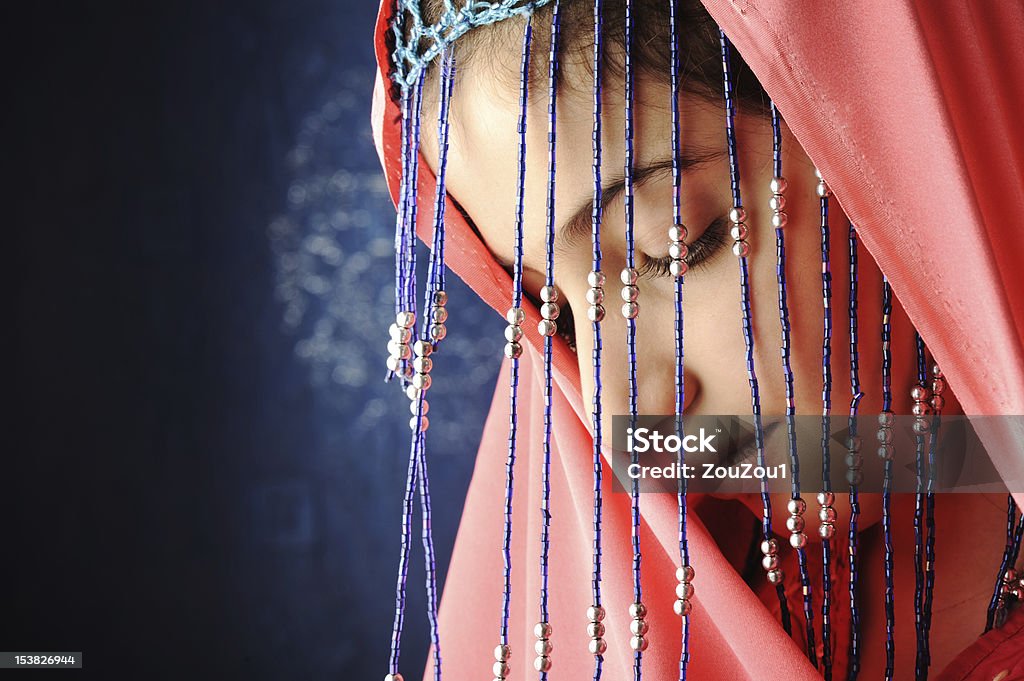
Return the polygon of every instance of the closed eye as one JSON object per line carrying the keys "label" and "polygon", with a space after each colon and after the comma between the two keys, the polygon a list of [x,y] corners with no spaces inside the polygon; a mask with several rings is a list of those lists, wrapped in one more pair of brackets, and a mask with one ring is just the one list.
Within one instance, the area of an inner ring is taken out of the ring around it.
{"label": "closed eye", "polygon": [[[711,222],[701,235],[688,245],[688,252],[685,260],[690,269],[706,267],[713,257],[722,252],[727,244],[727,231],[726,227],[728,223],[726,216],[721,216]],[[671,256],[652,257],[645,254],[643,261],[638,269],[638,276],[655,277],[670,276],[670,267],[672,260]]]}

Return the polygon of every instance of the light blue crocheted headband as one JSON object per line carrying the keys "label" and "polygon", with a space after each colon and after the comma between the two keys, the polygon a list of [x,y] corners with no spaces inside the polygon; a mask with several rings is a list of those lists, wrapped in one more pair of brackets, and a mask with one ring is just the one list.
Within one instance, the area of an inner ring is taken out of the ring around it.
{"label": "light blue crocheted headband", "polygon": [[395,67],[394,78],[399,86],[412,87],[421,71],[449,45],[473,28],[491,24],[514,16],[530,14],[536,9],[549,3],[552,0],[501,0],[497,2],[489,2],[481,0],[469,0],[461,7],[456,8],[451,0],[444,0],[444,11],[436,23],[429,25],[424,24],[419,0],[399,0],[391,27],[396,40],[392,57]]}

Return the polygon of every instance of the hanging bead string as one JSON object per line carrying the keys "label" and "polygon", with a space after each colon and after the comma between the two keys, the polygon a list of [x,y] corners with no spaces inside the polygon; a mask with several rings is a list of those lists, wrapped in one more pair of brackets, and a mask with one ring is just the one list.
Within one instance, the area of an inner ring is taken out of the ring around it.
{"label": "hanging bead string", "polygon": [[557,54],[560,18],[560,1],[554,0],[550,36],[548,68],[548,179],[546,203],[546,257],[545,284],[540,290],[542,319],[538,325],[538,331],[544,338],[544,423],[541,513],[542,517],[540,572],[541,581],[540,620],[534,629],[536,635],[534,669],[539,672],[541,681],[545,681],[552,664],[551,656],[552,648],[548,606],[548,575],[550,540],[550,486],[552,409],[552,341],[557,329],[556,321],[559,315],[558,293],[554,285],[555,195],[556,133],[556,86],[558,70]]}
{"label": "hanging bead string", "polygon": [[[421,505],[422,542],[424,549],[426,591],[434,664],[434,678],[439,681],[443,675],[437,609],[436,562],[432,534],[430,490],[425,449],[425,432],[429,424],[427,414],[429,407],[425,395],[431,384],[432,354],[434,347],[430,340],[431,316],[424,316],[420,337],[410,349],[416,356],[410,367],[414,372],[406,394],[410,401],[412,439],[406,493],[404,501],[403,536],[398,585],[396,589],[396,617],[393,629],[391,657],[386,681],[403,681],[398,669],[400,639],[403,623],[411,526],[413,490],[418,486]],[[440,274],[443,270],[444,205],[449,123],[449,107],[454,76],[454,57],[447,51],[443,59],[438,122],[439,158],[435,199],[434,230],[426,287],[424,309],[428,309],[445,295],[440,283]],[[398,312],[393,328],[402,330],[403,345],[408,346],[416,321],[414,312]],[[409,276],[416,276],[413,269]]]}
{"label": "hanging bead string", "polygon": [[593,15],[594,25],[593,82],[593,160],[592,243],[593,249],[592,270],[588,276],[589,287],[587,294],[588,318],[592,325],[594,344],[592,355],[594,386],[592,405],[592,417],[594,430],[593,451],[593,518],[594,538],[593,545],[592,604],[587,610],[589,644],[587,649],[595,658],[593,681],[600,681],[602,675],[603,655],[607,649],[604,624],[605,612],[601,598],[601,579],[602,545],[601,535],[602,513],[602,393],[601,372],[602,344],[601,323],[605,317],[604,298],[605,276],[601,270],[602,256],[600,235],[602,215],[601,143],[602,51],[602,0],[594,0]]}
{"label": "hanging bead string", "polygon": [[[794,418],[795,414],[794,379],[790,359],[791,350],[789,313],[787,300],[785,244],[784,229],[789,219],[785,209],[785,191],[788,185],[782,174],[782,153],[781,119],[775,104],[770,102],[773,137],[773,178],[770,184],[772,195],[769,205],[772,212],[771,223],[775,230],[779,313],[781,332],[781,352],[786,398],[786,414],[789,454],[793,473],[792,477],[793,491],[788,507],[790,516],[787,520],[787,528],[790,532],[790,543],[798,552],[799,570],[802,582],[806,639],[806,653],[813,665],[818,666],[814,640],[813,614],[805,548],[807,539],[803,531],[805,527],[804,512],[807,506],[800,496],[799,477],[799,460]],[[765,557],[762,565],[767,570],[778,570],[776,557]],[[737,236],[745,236],[744,231],[735,227]]]}
{"label": "hanging bead string", "polygon": [[[745,346],[746,367],[751,395],[751,404],[755,427],[755,443],[759,465],[764,466],[764,439],[758,383],[754,363],[754,344],[749,273],[747,258],[751,249],[747,240],[748,232],[745,222],[746,214],[741,202],[740,179],[734,125],[735,114],[730,71],[731,42],[720,28],[720,38],[726,111],[726,134],[730,171],[730,181],[733,204],[729,217],[732,224],[730,234],[734,241],[733,252],[739,261],[742,323]],[[791,633],[791,624],[782,571],[777,568],[778,541],[772,537],[772,508],[766,482],[761,480],[762,514],[762,540],[763,566],[767,569],[767,580],[775,586],[780,605],[781,621],[787,634]]]}
{"label": "hanging bead string", "polygon": [[[633,203],[634,187],[633,169],[634,161],[634,68],[632,60],[633,40],[633,21],[632,0],[626,0],[624,29],[625,47],[625,144],[624,191],[626,254],[626,266],[621,273],[623,306],[622,313],[627,322],[630,428],[636,428],[638,413],[638,395],[636,349],[636,319],[639,313],[638,292],[638,275],[635,265],[634,220],[634,207]],[[633,581],[634,601],[630,606],[630,645],[634,653],[634,681],[640,681],[642,677],[642,653],[648,647],[646,615],[647,610],[642,600],[640,534],[639,481],[635,476],[631,481],[631,534],[633,554]],[[638,452],[632,451],[631,464],[638,464]]]}
{"label": "hanging bead string", "polygon": [[[402,119],[400,151],[401,155],[401,176],[399,188],[399,201],[396,213],[396,220],[394,244],[395,252],[395,293],[394,310],[395,316],[403,310],[404,279],[405,275],[403,256],[405,252],[405,225],[410,162],[409,155],[409,139],[411,135],[411,110],[412,88],[404,85],[401,89],[401,113]],[[395,373],[389,366],[388,381]]]}
{"label": "hanging bead string", "polygon": [[823,382],[822,401],[823,405],[821,439],[823,489],[817,496],[819,507],[819,535],[822,540],[823,573],[822,582],[822,632],[824,677],[826,681],[832,680],[831,624],[830,619],[832,582],[831,573],[831,541],[835,533],[837,514],[834,508],[835,496],[831,489],[830,457],[832,373],[831,351],[832,347],[832,301],[830,257],[829,200],[831,191],[818,172],[817,190],[820,206],[821,249],[823,309],[823,331],[822,362]]}
{"label": "hanging bead string", "polygon": [[914,416],[916,488],[913,522],[914,529],[915,593],[914,603],[916,644],[915,673],[917,679],[925,678],[927,671],[925,656],[923,602],[924,598],[924,538],[923,529],[925,505],[924,469],[926,438],[930,408],[927,404],[930,396],[927,386],[928,375],[926,363],[924,342],[919,333],[915,332],[915,340],[917,364],[917,384],[911,389],[911,396],[914,403],[912,409]]}
{"label": "hanging bead string", "polygon": [[893,434],[894,416],[892,411],[891,370],[891,328],[892,294],[888,279],[883,276],[882,321],[882,376],[883,410],[879,418],[879,455],[884,459],[883,498],[882,521],[883,527],[884,545],[885,599],[886,631],[886,659],[885,680],[889,681],[893,678],[895,645],[894,630],[893,548],[891,526],[891,489],[893,450]]}
{"label": "hanging bead string", "polygon": [[928,459],[928,478],[926,490],[926,531],[925,556],[924,630],[924,647],[925,679],[931,662],[930,647],[930,632],[934,591],[935,569],[935,539],[936,535],[934,482],[935,478],[935,460],[938,432],[941,421],[941,412],[944,407],[944,399],[941,394],[945,391],[945,380],[938,364],[933,364],[931,390],[932,394],[931,405],[934,415],[929,436]]}
{"label": "hanging bead string", "polygon": [[861,467],[863,459],[860,453],[862,442],[857,433],[857,418],[859,403],[863,396],[859,379],[858,278],[858,239],[852,221],[849,225],[849,319],[851,396],[849,422],[848,455],[847,462],[848,468],[847,479],[849,484],[850,520],[848,557],[849,561],[850,634],[848,650],[848,681],[853,681],[859,673],[860,641],[860,625],[857,588],[858,584],[858,522],[860,511],[857,487],[862,481]]}
{"label": "hanging bead string", "polygon": [[[680,156],[681,152],[679,99],[680,93],[680,70],[676,16],[676,0],[670,0],[671,108],[672,129],[671,134],[672,154],[673,224],[669,231],[670,272],[675,280],[675,351],[676,367],[675,382],[676,394],[675,411],[677,436],[681,438],[684,432],[685,393],[683,287],[685,274],[688,268],[686,258],[688,252],[686,242],[687,230],[682,221]],[[689,630],[692,607],[694,570],[690,563],[687,535],[687,478],[680,474],[677,487],[678,533],[680,564],[676,574],[678,582],[674,610],[681,619],[681,651],[679,665],[679,681],[686,681],[689,658]],[[684,471],[685,451],[681,446],[677,453],[679,469]]]}
{"label": "hanging bead string", "polygon": [[401,326],[401,321],[409,319],[402,313],[409,312],[415,317],[415,222],[417,218],[417,199],[416,184],[418,177],[418,160],[422,103],[423,73],[410,96],[411,118],[403,121],[402,136],[406,151],[403,157],[404,168],[400,198],[398,224],[396,239],[396,322],[390,326],[389,333],[387,368],[386,382],[398,374],[405,385],[413,373],[411,368],[413,325]]}
{"label": "hanging bead string", "polygon": [[1008,572],[1016,562],[1016,552],[1019,547],[1020,528],[1024,528],[1024,515],[1021,516],[1020,524],[1016,523],[1017,506],[1012,494],[1007,494],[1007,523],[1005,548],[995,582],[995,585],[986,616],[985,632],[991,630],[996,624],[996,614],[1003,609],[1005,600],[1003,592],[1003,588]]}
{"label": "hanging bead string", "polygon": [[508,642],[508,630],[511,596],[511,566],[512,508],[516,451],[517,419],[517,400],[519,373],[519,359],[522,354],[522,323],[525,319],[522,303],[523,240],[526,157],[526,122],[532,29],[532,14],[528,14],[523,38],[520,80],[518,162],[514,247],[513,284],[512,306],[506,316],[507,320],[505,354],[510,360],[510,413],[505,493],[503,545],[503,596],[499,643],[494,652],[496,661],[493,666],[494,678],[503,680],[508,677],[510,670],[509,660],[511,651]]}

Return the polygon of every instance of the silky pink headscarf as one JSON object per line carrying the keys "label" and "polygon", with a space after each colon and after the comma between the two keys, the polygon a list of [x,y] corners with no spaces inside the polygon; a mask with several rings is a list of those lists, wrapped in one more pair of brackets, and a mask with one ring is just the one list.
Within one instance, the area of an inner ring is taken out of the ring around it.
{"label": "silky pink headscarf", "polygon": [[[942,368],[966,415],[1024,414],[1024,229],[1024,130],[1015,123],[1024,107],[1024,11],[1017,2],[918,2],[883,0],[821,4],[803,1],[703,0],[777,105],[797,139],[820,170]],[[447,673],[456,679],[487,677],[497,642],[502,581],[501,545],[508,402],[507,371],[502,372],[484,431],[440,610],[442,652]],[[554,355],[550,620],[557,634],[553,679],[588,678],[594,659],[587,652],[585,610],[590,603],[592,479],[591,438],[574,355],[559,340]],[[689,542],[698,585],[692,617],[691,679],[820,679],[800,648],[783,632],[775,617],[739,576],[698,517],[690,517]],[[514,652],[513,678],[530,678],[539,585],[540,483],[543,384],[536,310],[527,303],[526,350],[521,361],[517,479],[515,498],[510,643]],[[605,490],[603,591],[610,642],[604,679],[630,679],[632,657],[620,634],[628,630],[627,607],[632,602],[628,496]],[[641,507],[645,603],[672,604],[677,556],[675,500],[669,495],[646,495]],[[489,305],[502,314],[510,304],[511,280],[451,204],[446,211],[448,265]],[[393,199],[397,197],[400,178],[400,109],[388,96],[386,31],[393,3],[382,1],[375,46],[380,67],[374,101],[374,133]],[[678,675],[679,620],[667,605],[649,608],[650,647],[643,657],[646,677],[661,681]],[[1005,481],[1023,481],[1019,433],[990,428],[983,436]],[[419,236],[430,243],[434,177],[422,159],[419,172]]]}

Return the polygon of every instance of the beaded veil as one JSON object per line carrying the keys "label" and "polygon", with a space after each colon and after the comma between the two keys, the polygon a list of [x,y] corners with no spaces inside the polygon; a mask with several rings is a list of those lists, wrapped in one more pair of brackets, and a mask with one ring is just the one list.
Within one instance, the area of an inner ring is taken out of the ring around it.
{"label": "beaded veil", "polygon": [[[623,19],[624,222],[627,265],[617,274],[620,300],[612,304],[607,274],[602,268],[603,0],[592,0],[593,204],[586,301],[566,301],[555,285],[555,217],[561,0],[438,1],[439,19],[427,23],[419,0],[383,4],[377,58],[387,65],[390,137],[383,140],[383,155],[400,161],[388,169],[396,204],[394,323],[388,340],[387,379],[401,386],[410,401],[409,444],[388,681],[400,681],[407,570],[413,550],[412,526],[418,498],[432,653],[428,670],[440,680],[446,670],[454,679],[490,673],[496,680],[534,676],[546,681],[565,644],[555,645],[566,627],[577,627],[594,681],[606,676],[604,664],[611,648],[627,649],[633,680],[643,679],[645,651],[670,637],[651,629],[666,618],[654,610],[673,612],[678,679],[685,679],[698,649],[691,644],[701,602],[702,556],[690,544],[687,485],[682,477],[674,494],[674,599],[656,603],[644,597],[648,579],[641,562],[650,521],[635,477],[628,489],[628,527],[605,525],[608,462],[602,429],[602,363],[626,362],[629,412],[626,415],[632,427],[640,417],[638,399],[645,378],[637,367],[637,323],[642,323],[643,300],[634,256],[635,16],[627,0]],[[755,243],[741,189],[741,164],[736,129],[734,45],[721,29],[722,131],[728,151],[731,203],[728,232],[738,271],[738,317],[746,354],[734,361],[744,363],[758,459],[764,458],[760,381],[782,379],[785,388],[792,490],[786,505],[786,534],[774,531],[772,497],[762,481],[759,556],[764,580],[778,600],[778,625],[799,640],[809,671],[833,679],[834,656],[842,656],[846,678],[857,678],[862,650],[859,606],[866,596],[858,585],[862,569],[876,569],[884,576],[886,678],[895,678],[895,586],[893,580],[891,478],[895,413],[915,417],[917,494],[914,513],[916,679],[928,678],[937,539],[931,474],[947,382],[920,335],[915,335],[917,382],[909,395],[893,395],[891,354],[893,293],[888,278],[881,282],[881,300],[867,300],[860,296],[858,226],[843,225],[846,243],[835,244],[834,198],[825,173],[817,173],[817,184],[806,187],[786,182],[781,129],[785,112],[771,103],[772,175],[767,213],[775,235],[775,244]],[[434,378],[432,354],[443,351],[449,300],[445,288],[447,240],[462,268],[474,272],[469,284],[495,307],[500,299],[505,317],[506,446],[504,453],[503,503],[493,508],[500,515],[500,587],[480,608],[494,606],[492,669],[449,669],[442,654],[452,642],[440,639],[436,569],[430,528],[429,389]],[[509,19],[519,19],[518,156],[507,160],[517,168],[517,195],[508,202],[513,213],[515,254],[510,277],[481,263],[490,261],[444,188],[452,101],[458,83],[459,39],[476,28]],[[820,208],[821,304],[821,401],[816,405],[795,404],[787,287],[787,200],[794,192],[814,192]],[[592,489],[588,499],[553,499],[552,475],[561,467],[552,426],[563,384],[570,384],[577,360],[559,334],[559,321],[569,302],[584,312],[593,335],[593,395],[582,396],[591,445]],[[539,306],[523,298],[524,211],[529,106],[545,106],[548,131],[544,282]],[[551,567],[563,557],[552,539],[553,505],[568,504],[589,516],[589,602],[576,622],[553,623]],[[688,192],[678,162],[672,165],[672,211],[665,245],[675,296],[675,432],[686,428],[685,325],[689,231],[681,218]],[[885,471],[881,521],[885,548],[882,565],[865,567],[858,558],[859,485],[866,452],[881,459]],[[1024,598],[1024,583],[1014,574],[1024,528],[1011,495],[1003,556],[992,556],[994,582],[987,627],[997,626],[1014,600]],[[774,247],[780,339],[756,332],[749,260],[752,250]],[[828,447],[836,400],[849,417],[845,448],[850,515],[840,518],[835,506]],[[682,70],[675,0],[666,0],[672,22],[666,33],[670,55],[672,135],[665,142],[674,160],[681,158],[680,104]],[[540,535],[522,540],[536,543],[537,564],[526,564],[522,542],[517,542],[516,504],[523,478],[539,485]],[[821,471],[801,470],[793,417],[801,413],[821,413]],[[876,432],[858,434],[858,413],[864,372],[878,372],[883,397]],[[632,587],[626,612],[611,615],[602,592],[603,575],[628,567]],[[436,94],[436,175],[420,166],[425,92]],[[533,614],[533,651],[515,648],[510,630],[511,611],[522,604]],[[849,334],[849,366],[832,366],[832,325],[843,323]],[[540,376],[540,401],[520,399],[522,361]],[[832,597],[838,588],[849,594],[841,603],[849,623],[846,640],[836,641]],[[867,338],[881,340],[882,364],[868,368],[860,363],[859,344]],[[755,347],[768,342],[779,347],[780,364],[755,370]],[[602,336],[624,334],[627,354],[617,358],[603,352]],[[529,444],[540,446],[536,473],[523,470],[517,455]],[[845,318],[837,319],[831,297],[835,286],[844,286],[849,300]],[[878,306],[881,328],[864,328],[857,315],[865,306]],[[833,393],[834,371],[850,374],[851,393],[847,397]],[[540,442],[524,443],[524,409],[536,410],[541,425],[525,431]],[[513,571],[534,571],[529,593],[516,592]],[[831,571],[843,546],[847,568],[837,586]],[[428,263],[416,263],[416,237],[431,245]],[[532,61],[546,55],[546,79],[531,78]],[[815,490],[815,513],[809,509],[801,489]],[[536,31],[532,16],[545,11],[544,32]],[[626,552],[605,550],[612,543],[629,545]],[[791,560],[797,573],[786,575],[783,560]],[[834,263],[842,263],[843,272],[834,280]],[[437,88],[424,88],[432,71]],[[612,564],[610,553],[629,565]]]}

